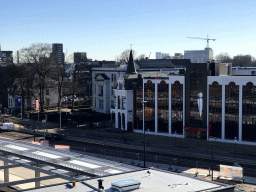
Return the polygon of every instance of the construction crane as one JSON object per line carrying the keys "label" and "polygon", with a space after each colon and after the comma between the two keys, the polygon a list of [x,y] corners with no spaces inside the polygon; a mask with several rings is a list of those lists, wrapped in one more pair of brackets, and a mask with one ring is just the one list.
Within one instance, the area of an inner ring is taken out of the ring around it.
{"label": "construction crane", "polygon": [[209,39],[207,34],[207,38],[191,37],[188,37],[186,38],[197,39],[207,40],[207,47],[205,48],[209,48],[209,40],[211,40],[215,41],[217,39]]}

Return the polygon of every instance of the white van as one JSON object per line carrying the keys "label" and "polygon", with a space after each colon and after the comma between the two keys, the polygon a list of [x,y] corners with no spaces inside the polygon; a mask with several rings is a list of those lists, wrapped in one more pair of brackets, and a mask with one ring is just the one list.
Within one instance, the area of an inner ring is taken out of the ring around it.
{"label": "white van", "polygon": [[3,123],[2,127],[1,125],[0,128],[1,130],[5,130],[10,131],[14,130],[14,124],[12,123]]}

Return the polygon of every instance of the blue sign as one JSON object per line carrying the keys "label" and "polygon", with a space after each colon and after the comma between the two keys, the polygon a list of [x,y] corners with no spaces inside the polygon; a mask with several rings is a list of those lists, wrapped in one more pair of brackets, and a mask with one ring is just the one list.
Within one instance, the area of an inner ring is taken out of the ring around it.
{"label": "blue sign", "polygon": [[147,131],[149,132],[149,128]]}
{"label": "blue sign", "polygon": [[18,103],[19,108],[21,105],[21,97],[17,97]]}
{"label": "blue sign", "polygon": [[177,131],[175,131],[176,136],[177,135]]}
{"label": "blue sign", "polygon": [[234,137],[234,140],[237,141],[237,137]]}

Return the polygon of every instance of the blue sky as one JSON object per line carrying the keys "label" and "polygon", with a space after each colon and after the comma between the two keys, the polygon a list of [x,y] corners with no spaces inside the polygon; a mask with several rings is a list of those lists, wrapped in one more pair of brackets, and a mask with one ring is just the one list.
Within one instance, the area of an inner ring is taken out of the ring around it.
{"label": "blue sky", "polygon": [[116,55],[120,54],[124,50],[130,48],[130,43],[137,53],[149,55],[151,51],[151,58],[155,58],[155,52],[161,52],[173,54],[176,53],[184,53],[184,50],[200,50],[206,48],[206,41],[197,39],[190,39],[185,37],[208,37],[216,39],[216,41],[210,41],[210,46],[214,51],[214,56],[222,52],[227,52],[232,56],[239,54],[249,54],[256,56],[255,52],[256,36],[256,0],[232,0],[215,0],[211,1],[193,0],[136,0],[53,0],[4,0],[0,2],[0,41],[2,50],[11,50],[15,52],[34,43],[63,43],[65,53],[70,54],[74,52],[87,52],[88,58],[100,60],[114,60]]}

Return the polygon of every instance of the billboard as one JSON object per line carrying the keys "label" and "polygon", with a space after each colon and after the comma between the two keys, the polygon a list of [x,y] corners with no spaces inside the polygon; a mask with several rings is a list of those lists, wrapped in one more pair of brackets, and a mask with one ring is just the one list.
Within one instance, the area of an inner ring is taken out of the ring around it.
{"label": "billboard", "polygon": [[40,101],[36,100],[36,110],[39,111],[39,102]]}

